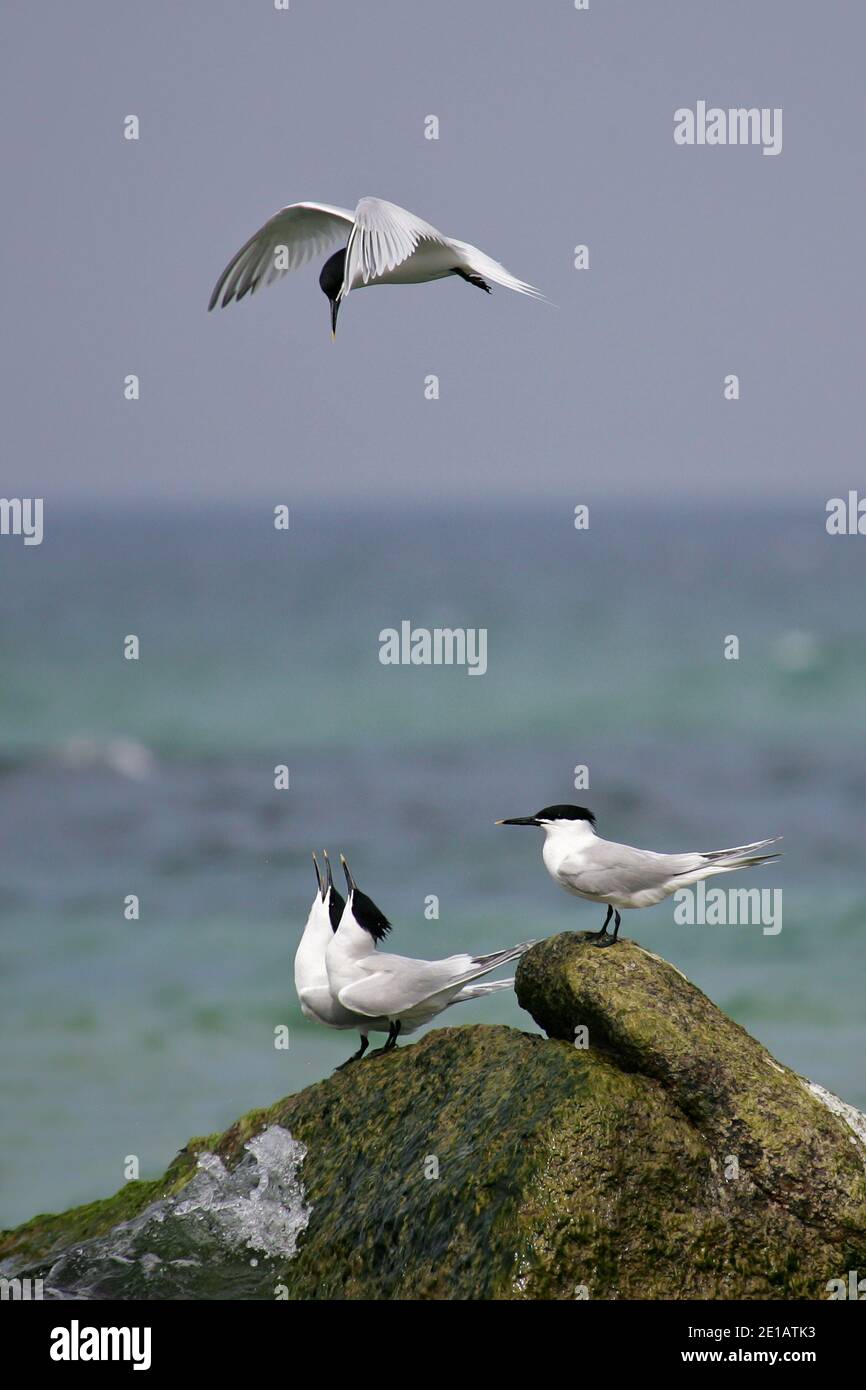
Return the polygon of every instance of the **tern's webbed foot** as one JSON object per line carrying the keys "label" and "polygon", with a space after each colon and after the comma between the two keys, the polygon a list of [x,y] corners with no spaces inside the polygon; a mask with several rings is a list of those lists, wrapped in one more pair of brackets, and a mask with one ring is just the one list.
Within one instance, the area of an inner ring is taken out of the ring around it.
{"label": "tern's webbed foot", "polygon": [[617,938],[606,933],[606,932],[596,933],[592,934],[596,938],[593,944],[597,947],[602,948],[611,946],[616,944]]}

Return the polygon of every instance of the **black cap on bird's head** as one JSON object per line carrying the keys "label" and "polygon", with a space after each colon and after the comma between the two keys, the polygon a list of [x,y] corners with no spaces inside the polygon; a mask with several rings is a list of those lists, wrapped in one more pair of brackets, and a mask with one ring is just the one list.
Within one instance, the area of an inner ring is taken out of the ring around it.
{"label": "black cap on bird's head", "polygon": [[358,925],[370,935],[375,942],[382,941],[391,930],[391,924],[374,902],[357,887],[345,858],[341,854],[341,859],[349,891],[349,901],[352,913]]}
{"label": "black cap on bird's head", "polygon": [[336,337],[337,318],[341,301],[344,276],[346,248],[342,248],[328,259],[323,266],[319,276],[319,283],[322,290],[330,302],[332,338]]}
{"label": "black cap on bird's head", "polygon": [[541,826],[562,821],[585,821],[594,827],[595,823],[595,815],[586,808],[567,804],[559,804],[545,807],[533,816],[507,819],[497,821],[496,825],[518,825]]}
{"label": "black cap on bird's head", "polygon": [[326,879],[323,897],[327,904],[329,913],[329,918],[332,930],[336,932],[341,917],[345,907],[345,901],[333,883],[331,867],[327,851],[323,851],[326,868]]}

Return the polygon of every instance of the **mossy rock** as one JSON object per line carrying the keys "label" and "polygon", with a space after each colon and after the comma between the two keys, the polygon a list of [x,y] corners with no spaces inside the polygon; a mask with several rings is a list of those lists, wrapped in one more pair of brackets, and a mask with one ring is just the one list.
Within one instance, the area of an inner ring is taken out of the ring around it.
{"label": "mossy rock", "polygon": [[518,999],[550,1037],[573,1041],[579,1024],[587,1028],[590,1047],[615,1059],[619,1067],[657,1081],[719,1159],[729,1155],[767,1197],[832,1240],[863,1242],[866,1228],[866,1149],[850,1126],[824,1104],[804,1079],[780,1063],[757,1041],[724,1014],[677,969],[629,940],[599,951],[591,934],[567,933],[542,942],[521,960],[515,980]]}
{"label": "mossy rock", "polygon": [[175,1158],[162,1178],[149,1181],[132,1180],[111,1197],[86,1204],[59,1214],[39,1214],[13,1230],[0,1232],[0,1262],[7,1262],[11,1268],[47,1265],[55,1257],[71,1246],[103,1236],[121,1223],[131,1221],[156,1200],[177,1194],[184,1188],[196,1170],[197,1155],[214,1147],[222,1136],[216,1135],[191,1139]]}
{"label": "mossy rock", "polygon": [[[866,1149],[846,1122],[670,966],[628,941],[600,951],[586,937],[570,934],[541,943],[524,956],[517,973],[517,995],[550,1037],[495,1026],[440,1029],[387,1055],[373,1056],[263,1110],[248,1113],[220,1137],[190,1142],[160,1182],[128,1185],[117,1197],[56,1217],[41,1217],[0,1239],[0,1255],[31,1271],[47,1268],[60,1248],[97,1238],[159,1197],[182,1191],[205,1147],[234,1169],[249,1139],[276,1125],[307,1147],[300,1174],[310,1212],[294,1258],[256,1262],[215,1252],[208,1278],[186,1284],[180,1296],[315,1299],[827,1298],[826,1282],[866,1265]],[[134,1293],[114,1284],[112,1295],[146,1297],[139,1280]],[[575,1046],[575,1027],[587,1026],[589,1047]]]}

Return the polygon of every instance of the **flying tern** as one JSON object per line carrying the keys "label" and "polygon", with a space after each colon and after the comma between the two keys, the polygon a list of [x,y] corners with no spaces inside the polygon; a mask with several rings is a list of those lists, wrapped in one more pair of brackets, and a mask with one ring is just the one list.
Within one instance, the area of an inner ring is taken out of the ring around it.
{"label": "flying tern", "polygon": [[[392,1033],[391,1020],[387,1017],[370,1016],[345,1007],[331,993],[326,965],[326,951],[338,927],[345,908],[345,901],[334,884],[328,854],[324,851],[325,875],[324,882],[314,853],[313,858],[318,888],[295,956],[294,969],[295,988],[302,1012],[309,1020],[340,1030],[357,1029],[361,1036],[361,1047],[347,1061],[358,1060],[368,1048],[370,1032]],[[511,979],[467,985],[448,1003],[464,1002],[512,988],[515,982]],[[420,1018],[405,1032],[414,1031],[427,1018]],[[432,1017],[439,1011],[438,1007],[428,1014]]]}
{"label": "flying tern", "polygon": [[356,886],[344,857],[340,856],[350,893],[338,927],[327,947],[325,961],[331,994],[340,1006],[364,1018],[361,1049],[349,1061],[361,1056],[367,1045],[366,1031],[373,1029],[384,1017],[388,1022],[388,1038],[381,1052],[394,1049],[399,1034],[413,1032],[452,1004],[500,992],[513,986],[513,979],[486,983],[472,983],[496,968],[522,955],[532,943],[527,943],[480,957],[462,953],[442,960],[427,961],[381,952],[376,949],[392,927],[374,902]]}
{"label": "flying tern", "polygon": [[501,264],[470,244],[445,236],[430,224],[397,205],[374,197],[362,197],[354,211],[317,202],[303,202],[286,206],[273,215],[233,256],[214,286],[208,308],[223,307],[256,291],[262,283],[270,284],[305,264],[311,257],[325,252],[334,242],[345,239],[346,244],[324,262],[318,281],[330,304],[332,337],[336,336],[337,319],[341,305],[352,289],[374,285],[422,283],[454,275],[489,293],[492,283],[542,300],[544,296],[532,286],[510,274]]}
{"label": "flying tern", "polygon": [[[762,854],[756,852],[780,840],[780,836],[722,850],[676,854],[657,853],[601,839],[595,831],[595,816],[586,808],[567,804],[548,806],[531,816],[496,821],[498,825],[538,826],[544,830],[543,861],[551,877],[567,891],[587,900],[608,905],[602,929],[595,934],[599,946],[612,945],[617,939],[621,920],[620,909],[642,908],[655,905],[683,887],[717,874],[731,872],[779,859],[780,853]],[[616,921],[612,936],[606,930],[612,915]]]}

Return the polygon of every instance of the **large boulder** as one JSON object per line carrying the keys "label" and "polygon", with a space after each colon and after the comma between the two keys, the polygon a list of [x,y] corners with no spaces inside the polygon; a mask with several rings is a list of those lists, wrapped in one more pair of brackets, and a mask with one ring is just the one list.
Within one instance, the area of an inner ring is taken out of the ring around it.
{"label": "large boulder", "polygon": [[81,1296],[158,1297],[559,1299],[828,1298],[827,1283],[866,1265],[866,1120],[783,1066],[671,966],[626,940],[600,951],[584,935],[568,934],[538,944],[522,959],[517,974],[517,996],[549,1037],[498,1027],[439,1028],[417,1043],[361,1062],[263,1110],[251,1111],[222,1135],[191,1141],[158,1182],[128,1184],[117,1196],[61,1216],[41,1217],[0,1238],[3,1273],[42,1275],[47,1290]]}

